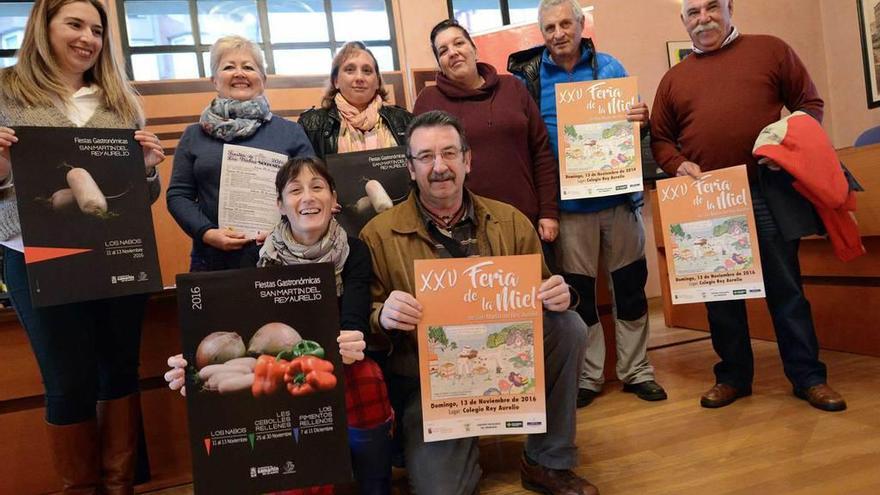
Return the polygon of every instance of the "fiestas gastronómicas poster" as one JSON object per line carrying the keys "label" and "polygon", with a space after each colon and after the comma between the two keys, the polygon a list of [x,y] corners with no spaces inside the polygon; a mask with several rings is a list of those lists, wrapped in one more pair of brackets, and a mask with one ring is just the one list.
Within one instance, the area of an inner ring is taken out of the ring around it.
{"label": "fiestas gastron\u00f3micas poster", "polygon": [[307,264],[186,274],[177,276],[178,303],[184,356],[187,361],[186,382],[195,494],[237,493],[254,494],[351,480],[351,467],[347,436],[342,362],[338,350],[339,321],[334,272],[331,264]]}
{"label": "fiestas gastron\u00f3micas poster", "polygon": [[17,144],[10,148],[15,191],[32,302],[37,307],[160,291],[162,287],[143,153],[131,129],[107,129],[64,127],[16,127]]}

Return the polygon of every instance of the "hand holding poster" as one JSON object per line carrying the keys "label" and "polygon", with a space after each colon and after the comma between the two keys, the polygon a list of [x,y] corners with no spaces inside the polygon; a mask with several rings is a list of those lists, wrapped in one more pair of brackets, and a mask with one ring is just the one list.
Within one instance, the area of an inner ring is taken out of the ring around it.
{"label": "hand holding poster", "polygon": [[10,148],[16,198],[21,226],[26,266],[33,305],[39,307],[158,291],[162,288],[143,153],[131,130],[121,129],[21,127],[15,129],[19,142]]}
{"label": "hand holding poster", "polygon": [[565,200],[607,196],[643,190],[642,179],[639,124],[626,119],[627,109],[639,102],[636,77],[623,78],[560,84],[555,85],[557,108],[561,198]]}
{"label": "hand holding poster", "polygon": [[410,189],[410,178],[405,156],[405,146],[392,147],[360,152],[340,153],[328,155],[326,159],[328,168],[332,176],[336,178],[338,201],[342,208],[336,219],[348,235],[357,236],[365,224],[379,213],[405,200],[408,196]]}
{"label": "hand holding poster", "polygon": [[536,297],[541,281],[540,254],[504,257],[415,260],[416,297],[423,306],[423,318],[418,327],[419,358],[424,437],[426,442],[484,435],[542,433],[546,430],[542,303]]}
{"label": "hand holding poster", "polygon": [[349,481],[351,477],[350,453],[348,448],[342,363],[338,349],[339,322],[333,266],[326,263],[186,274],[177,276],[178,300],[184,357],[187,361],[186,382],[195,494],[254,494],[299,487]]}
{"label": "hand holding poster", "polygon": [[765,297],[755,224],[747,175],[745,165],[704,172],[699,180],[687,176],[658,181],[657,187],[671,293],[673,304],[742,299]]}
{"label": "hand holding poster", "polygon": [[218,201],[218,223],[220,227],[244,233],[247,238],[255,238],[258,232],[267,233],[272,231],[281,216],[277,206],[277,196],[275,182],[277,171],[289,160],[286,155],[269,151],[237,145],[223,144],[220,186]]}

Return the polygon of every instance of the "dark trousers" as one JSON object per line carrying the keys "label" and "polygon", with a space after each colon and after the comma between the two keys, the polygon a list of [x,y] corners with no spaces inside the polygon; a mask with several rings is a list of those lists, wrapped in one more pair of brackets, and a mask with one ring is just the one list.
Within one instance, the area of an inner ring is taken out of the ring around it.
{"label": "dark trousers", "polygon": [[[39,366],[45,389],[46,421],[55,425],[78,423],[96,417],[96,401],[116,399],[137,392],[141,327],[147,295],[139,295],[38,308],[32,307],[23,253],[5,247],[3,263],[8,290],[12,304],[28,336]],[[77,284],[71,280],[57,280],[63,284]]]}
{"label": "dark trousers", "polygon": [[[753,192],[753,200],[767,305],[772,319],[785,374],[794,387],[800,389],[826,382],[826,367],[819,359],[819,349],[809,305],[803,291],[798,256],[799,240],[784,240],[775,221],[762,198]],[[750,386],[753,379],[753,357],[748,328],[745,300],[706,303],[713,346],[721,360],[714,368],[717,383],[723,383],[738,387]]]}

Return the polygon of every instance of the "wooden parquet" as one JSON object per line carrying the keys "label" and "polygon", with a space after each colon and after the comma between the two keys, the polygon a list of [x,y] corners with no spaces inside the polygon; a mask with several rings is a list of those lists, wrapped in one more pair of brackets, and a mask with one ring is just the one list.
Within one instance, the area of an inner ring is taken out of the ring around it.
{"label": "wooden parquet", "polygon": [[[620,383],[607,383],[604,392],[592,405],[578,411],[580,462],[577,472],[597,485],[603,495],[634,494],[847,494],[880,494],[880,358],[825,351],[821,356],[828,366],[830,383],[847,398],[849,409],[841,413],[825,413],[794,397],[783,375],[775,343],[753,340],[757,373],[752,395],[725,408],[710,410],[699,407],[699,395],[713,384],[711,368],[716,358],[708,340],[654,349],[648,353],[660,381],[670,394],[667,401],[648,403],[620,391]],[[500,437],[481,440],[481,462],[485,474],[480,488],[483,495],[510,495],[531,493],[519,487],[518,463],[524,437]],[[395,494],[407,494],[404,472],[395,472]],[[160,492],[155,495],[190,495],[190,485]]]}

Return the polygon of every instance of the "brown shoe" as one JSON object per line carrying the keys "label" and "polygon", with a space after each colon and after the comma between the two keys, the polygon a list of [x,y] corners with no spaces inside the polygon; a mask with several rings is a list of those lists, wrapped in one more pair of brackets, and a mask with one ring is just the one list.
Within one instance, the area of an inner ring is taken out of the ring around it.
{"label": "brown shoe", "polygon": [[54,466],[63,484],[62,495],[97,495],[100,475],[99,456],[99,435],[95,418],[84,422],[67,425],[55,425],[47,423],[50,450]]}
{"label": "brown shoe", "polygon": [[523,456],[520,467],[522,487],[528,490],[549,495],[599,495],[598,489],[587,480],[580,477],[571,470],[560,470],[547,468],[537,464],[531,465]]}
{"label": "brown shoe", "polygon": [[138,430],[140,423],[140,407],[139,394],[133,394],[122,398],[97,402],[97,419],[101,442],[101,475],[104,495],[133,495],[134,477],[137,450]]}
{"label": "brown shoe", "polygon": [[808,401],[814,407],[826,411],[832,412],[845,410],[847,406],[845,401],[842,396],[825,383],[802,389],[794,389],[794,393],[797,397]]}
{"label": "brown shoe", "polygon": [[702,395],[700,403],[702,407],[709,408],[718,408],[726,406],[732,403],[739,398],[751,395],[752,392],[751,387],[737,388],[727,384],[721,383],[716,383],[711,389]]}

